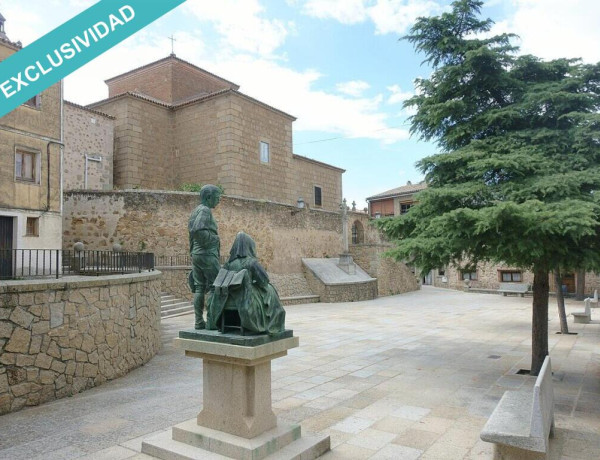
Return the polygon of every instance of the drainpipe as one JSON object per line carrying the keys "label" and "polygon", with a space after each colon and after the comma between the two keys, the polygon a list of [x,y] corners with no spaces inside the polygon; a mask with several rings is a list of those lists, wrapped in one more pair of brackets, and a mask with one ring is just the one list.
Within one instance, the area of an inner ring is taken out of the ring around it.
{"label": "drainpipe", "polygon": [[59,145],[64,148],[64,142],[50,141],[47,144],[47,200],[46,211],[50,211],[50,195],[51,185],[50,162],[51,154],[50,147],[52,144]]}

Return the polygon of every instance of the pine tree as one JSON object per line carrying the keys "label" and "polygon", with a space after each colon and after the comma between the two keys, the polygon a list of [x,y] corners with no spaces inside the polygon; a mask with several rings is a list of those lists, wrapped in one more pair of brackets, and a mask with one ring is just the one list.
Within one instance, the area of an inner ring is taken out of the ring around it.
{"label": "pine tree", "polygon": [[377,223],[397,245],[391,254],[399,259],[410,260],[424,272],[450,264],[472,267],[481,261],[502,262],[534,272],[531,375],[537,375],[548,352],[548,314],[549,274],[556,269],[590,269],[600,267],[600,203],[597,191],[600,183],[600,64],[586,65],[576,59],[543,60],[530,55],[517,56],[518,48],[512,45],[512,33],[488,37],[493,21],[479,19],[482,0],[459,0],[452,3],[451,11],[440,16],[418,19],[406,38],[433,69],[431,77],[416,80],[416,95],[404,104],[417,110],[411,121],[411,132],[420,139],[437,141],[441,153],[422,159],[417,165],[425,175],[428,188],[417,195],[418,202],[407,214]]}

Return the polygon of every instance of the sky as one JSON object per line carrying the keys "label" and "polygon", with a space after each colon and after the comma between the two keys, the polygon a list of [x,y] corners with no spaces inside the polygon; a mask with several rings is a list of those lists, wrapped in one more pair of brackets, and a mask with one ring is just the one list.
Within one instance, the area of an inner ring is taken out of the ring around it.
{"label": "sky", "polygon": [[[84,105],[106,98],[109,92],[103,80],[170,55],[172,43],[168,36],[175,36],[174,51],[177,56],[239,85],[242,92],[297,117],[293,125],[293,152],[343,168],[343,194],[349,203],[356,201],[359,210],[366,206],[365,198],[424,178],[414,165],[418,160],[437,151],[435,144],[410,135],[409,113],[402,108],[402,102],[414,94],[414,78],[429,76],[432,70],[420,64],[425,57],[416,54],[409,43],[400,39],[419,16],[437,15],[449,9],[450,0],[189,0],[177,8],[69,76],[65,79],[65,99]],[[600,0],[488,0],[481,14],[495,21],[493,32],[512,32],[518,35],[522,53],[534,54],[545,59],[580,56],[585,62],[600,62],[600,26]],[[93,4],[95,0],[0,0],[0,11],[6,18],[6,32],[10,39],[28,45]]]}

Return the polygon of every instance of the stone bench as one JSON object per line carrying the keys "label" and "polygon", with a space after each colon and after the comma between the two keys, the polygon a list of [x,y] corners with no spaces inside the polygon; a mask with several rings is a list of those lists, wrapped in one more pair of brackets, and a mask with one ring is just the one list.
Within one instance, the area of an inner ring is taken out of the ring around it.
{"label": "stone bench", "polygon": [[553,435],[554,429],[554,400],[552,382],[551,358],[547,355],[533,389],[533,394],[529,391],[506,391],[481,432],[480,436],[483,441],[495,444],[494,459],[516,460],[545,459],[549,449],[549,437]]}
{"label": "stone bench", "polygon": [[497,291],[505,296],[510,293],[513,294],[519,294],[522,298],[529,290],[529,285],[520,283],[500,283]]}
{"label": "stone bench", "polygon": [[585,306],[584,311],[582,312],[576,312],[572,313],[574,320],[575,323],[580,323],[587,324],[591,322],[591,310],[590,306],[592,299],[588,298],[586,298],[584,302]]}

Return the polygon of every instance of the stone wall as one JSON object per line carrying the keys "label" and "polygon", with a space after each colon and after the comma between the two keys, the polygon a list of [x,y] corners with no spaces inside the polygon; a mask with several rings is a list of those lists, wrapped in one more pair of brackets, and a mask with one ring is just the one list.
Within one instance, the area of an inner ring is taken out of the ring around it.
{"label": "stone wall", "polygon": [[[114,118],[88,109],[66,101],[64,111],[64,130],[65,146],[63,156],[63,186],[65,190],[78,189],[109,190],[113,189],[113,155],[114,133]],[[95,158],[86,162],[86,156]]]}
{"label": "stone wall", "polygon": [[74,277],[55,280],[0,282],[0,388],[0,414],[17,410],[74,394],[120,376],[150,360],[160,348],[160,272],[91,278]]}
{"label": "stone wall", "polygon": [[414,273],[404,264],[385,256],[385,252],[393,247],[388,244],[367,244],[350,245],[349,250],[355,262],[372,277],[377,279],[378,294],[382,296],[395,295],[420,289],[420,286]]}
{"label": "stone wall", "polygon": [[[158,270],[162,272],[161,283],[161,291],[185,300],[193,301],[193,293],[191,293],[188,283],[188,276],[193,267],[181,266],[176,267],[157,267]],[[307,296],[313,295],[303,274],[302,273],[282,274],[269,273],[270,282],[275,288],[282,299],[290,297]]]}
{"label": "stone wall", "polygon": [[[497,290],[501,281],[500,274],[501,271],[519,271],[523,274],[521,283],[532,285],[533,281],[533,273],[506,265],[489,263],[481,263],[476,267],[477,279],[469,281],[469,285],[471,289],[478,289]],[[434,270],[432,280],[434,286],[462,290],[466,288],[463,279],[461,270],[455,266],[447,266],[441,275],[439,270]]]}
{"label": "stone wall", "polygon": [[[63,247],[71,248],[75,242],[82,241],[87,247],[100,250],[112,248],[113,242],[121,243],[125,250],[134,251],[142,249],[160,256],[187,255],[189,250],[187,228],[190,213],[198,205],[198,194],[182,192],[142,191],[74,191],[65,193]],[[222,256],[226,257],[238,231],[245,231],[255,239],[259,258],[282,297],[309,294],[301,292],[305,289],[301,282],[303,258],[337,257],[342,250],[342,227],[340,213],[310,209],[300,210],[294,206],[262,201],[224,196],[214,212],[219,228]],[[350,212],[347,232],[351,238],[351,226],[357,222],[362,226],[365,245],[360,254],[367,266],[362,267],[373,276],[381,277],[382,295],[416,289],[415,281],[408,276],[405,268],[387,261],[379,261],[383,239],[376,229],[370,225],[367,214]],[[180,286],[183,281],[183,288],[176,289],[172,294],[185,291],[185,274],[173,273],[167,276],[178,277]],[[400,287],[396,284],[405,282],[406,286]]]}
{"label": "stone wall", "polygon": [[304,265],[304,275],[312,292],[320,297],[320,302],[328,303],[339,302],[350,302],[368,300],[376,299],[378,295],[377,284],[377,280],[368,281],[359,283],[345,284],[326,284],[316,277],[314,273]]}

